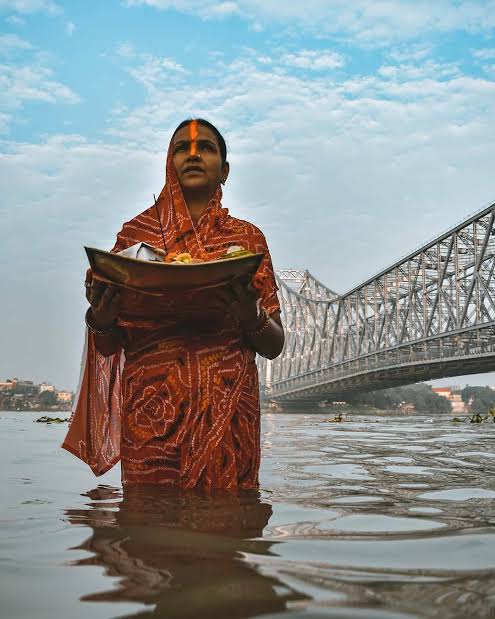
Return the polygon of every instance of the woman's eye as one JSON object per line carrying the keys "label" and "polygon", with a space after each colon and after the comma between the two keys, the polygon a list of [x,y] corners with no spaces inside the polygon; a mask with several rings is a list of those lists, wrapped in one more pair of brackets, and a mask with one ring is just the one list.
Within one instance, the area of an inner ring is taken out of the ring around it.
{"label": "woman's eye", "polygon": [[207,150],[213,152],[214,150],[214,149],[213,145],[207,143],[203,143],[201,146],[202,150]]}
{"label": "woman's eye", "polygon": [[174,150],[174,153],[180,152],[185,150],[185,146],[184,144],[180,144],[176,146]]}

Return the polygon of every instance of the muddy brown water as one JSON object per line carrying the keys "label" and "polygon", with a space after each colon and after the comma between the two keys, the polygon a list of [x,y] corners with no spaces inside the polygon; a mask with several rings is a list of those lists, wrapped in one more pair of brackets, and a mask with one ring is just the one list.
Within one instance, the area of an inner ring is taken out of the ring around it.
{"label": "muddy brown water", "polygon": [[336,425],[327,414],[268,414],[263,416],[261,485],[260,492],[209,497],[144,489],[122,493],[117,468],[97,480],[80,462],[58,448],[67,426],[36,424],[33,420],[41,414],[0,412],[0,488],[0,617],[5,618],[180,618],[317,617],[378,619],[401,618],[495,618],[495,424],[455,424],[445,416],[353,417]]}

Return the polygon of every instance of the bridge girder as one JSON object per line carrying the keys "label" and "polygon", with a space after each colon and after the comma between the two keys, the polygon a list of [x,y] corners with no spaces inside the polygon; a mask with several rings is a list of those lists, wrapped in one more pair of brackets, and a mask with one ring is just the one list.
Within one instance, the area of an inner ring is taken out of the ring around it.
{"label": "bridge girder", "polygon": [[320,282],[307,271],[294,269],[280,270],[276,274],[287,341],[283,353],[275,361],[259,360],[260,380],[264,397],[279,401],[336,399],[352,391],[365,391],[435,378],[495,370],[495,203],[478,213],[343,295],[338,294]]}

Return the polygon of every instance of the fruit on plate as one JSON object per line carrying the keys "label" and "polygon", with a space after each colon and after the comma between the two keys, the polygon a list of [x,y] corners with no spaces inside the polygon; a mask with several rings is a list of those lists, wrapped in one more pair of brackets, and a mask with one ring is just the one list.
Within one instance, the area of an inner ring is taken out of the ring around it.
{"label": "fruit on plate", "polygon": [[197,258],[193,258],[189,252],[170,252],[165,258],[165,262],[171,264],[192,264],[203,263],[204,260]]}
{"label": "fruit on plate", "polygon": [[[195,264],[207,262],[209,261],[198,258],[193,258],[189,252],[171,252],[165,256],[164,261],[169,264],[177,264],[181,265],[188,264]],[[254,255],[252,252],[240,246],[233,245],[227,249],[226,253],[218,258],[216,260],[223,260],[237,258]]]}

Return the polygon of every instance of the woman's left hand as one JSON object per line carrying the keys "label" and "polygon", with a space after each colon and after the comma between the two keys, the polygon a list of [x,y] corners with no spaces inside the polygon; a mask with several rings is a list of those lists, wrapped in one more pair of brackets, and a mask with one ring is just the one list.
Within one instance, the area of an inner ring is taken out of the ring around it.
{"label": "woman's left hand", "polygon": [[225,313],[230,315],[235,323],[241,331],[248,331],[254,329],[256,326],[258,315],[258,308],[257,304],[258,298],[258,294],[250,280],[243,279],[241,280],[236,280],[229,285],[218,290],[216,294],[218,300],[220,304],[220,309]]}

